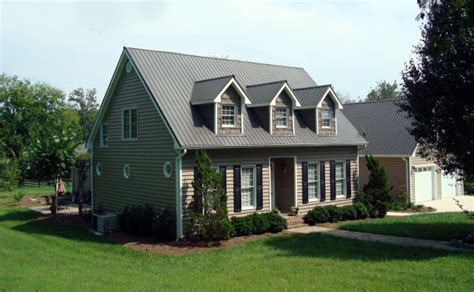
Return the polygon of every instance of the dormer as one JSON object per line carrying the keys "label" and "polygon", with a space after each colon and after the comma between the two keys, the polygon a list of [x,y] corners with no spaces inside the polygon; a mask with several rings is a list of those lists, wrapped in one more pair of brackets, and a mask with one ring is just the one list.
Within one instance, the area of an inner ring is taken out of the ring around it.
{"label": "dormer", "polygon": [[294,109],[301,106],[300,102],[288,85],[286,80],[274,82],[247,86],[248,95],[252,98],[253,103],[247,106],[253,111],[264,127],[270,134],[277,135],[294,135]]}
{"label": "dormer", "polygon": [[251,104],[250,100],[240,86],[233,75],[209,79],[195,82],[192,93],[191,100],[191,105],[197,108],[205,124],[217,135],[238,135],[243,134],[243,117],[242,112],[245,108],[244,105]]}
{"label": "dormer", "polygon": [[310,128],[320,135],[337,135],[337,123],[336,112],[342,108],[342,104],[332,88],[331,85],[323,85],[312,87],[295,89],[294,91],[298,96],[301,101],[302,105],[299,109],[299,112]]}

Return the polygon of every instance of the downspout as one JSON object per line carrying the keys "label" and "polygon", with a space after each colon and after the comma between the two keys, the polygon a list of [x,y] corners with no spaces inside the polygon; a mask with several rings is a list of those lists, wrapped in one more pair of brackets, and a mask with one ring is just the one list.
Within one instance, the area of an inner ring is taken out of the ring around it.
{"label": "downspout", "polygon": [[94,182],[93,184],[94,176],[94,165],[93,161],[94,158],[93,145],[91,145],[91,153],[90,172],[90,182],[91,200],[91,214],[94,215]]}
{"label": "downspout", "polygon": [[408,197],[408,201],[407,203],[411,202],[411,186],[410,163],[410,157],[402,157],[402,160],[405,161],[406,171],[406,192]]}
{"label": "downspout", "polygon": [[182,206],[182,157],[187,154],[187,149],[178,149],[176,159],[175,165],[176,169],[175,173],[176,181],[176,240],[180,240],[183,236],[183,226],[182,219],[183,221]]}

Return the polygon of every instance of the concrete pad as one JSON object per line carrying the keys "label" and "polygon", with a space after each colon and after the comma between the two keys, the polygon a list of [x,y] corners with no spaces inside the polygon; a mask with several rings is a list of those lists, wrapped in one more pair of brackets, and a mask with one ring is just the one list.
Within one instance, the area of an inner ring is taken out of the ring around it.
{"label": "concrete pad", "polygon": [[462,212],[460,208],[456,204],[454,199],[458,200],[465,210],[472,211],[474,212],[474,196],[456,196],[452,198],[447,198],[439,200],[424,202],[420,204],[430,207],[435,208],[437,213],[450,212]]}

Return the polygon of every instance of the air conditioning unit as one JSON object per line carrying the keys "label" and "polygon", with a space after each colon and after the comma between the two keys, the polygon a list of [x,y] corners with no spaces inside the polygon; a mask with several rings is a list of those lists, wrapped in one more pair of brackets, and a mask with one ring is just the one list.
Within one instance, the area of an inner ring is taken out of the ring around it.
{"label": "air conditioning unit", "polygon": [[103,234],[118,230],[119,230],[118,218],[116,213],[107,213],[103,214],[94,214],[93,219],[94,229],[98,232]]}

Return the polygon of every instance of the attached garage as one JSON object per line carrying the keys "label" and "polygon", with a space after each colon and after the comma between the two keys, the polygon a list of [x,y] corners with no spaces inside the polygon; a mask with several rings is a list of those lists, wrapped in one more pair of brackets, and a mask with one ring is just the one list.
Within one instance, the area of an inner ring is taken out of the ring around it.
{"label": "attached garage", "polygon": [[415,185],[416,203],[419,203],[429,201],[436,199],[434,190],[435,180],[435,172],[433,167],[419,167],[415,169]]}
{"label": "attached garage", "polygon": [[456,196],[457,180],[455,176],[442,174],[441,177],[441,197],[444,198],[448,198]]}

